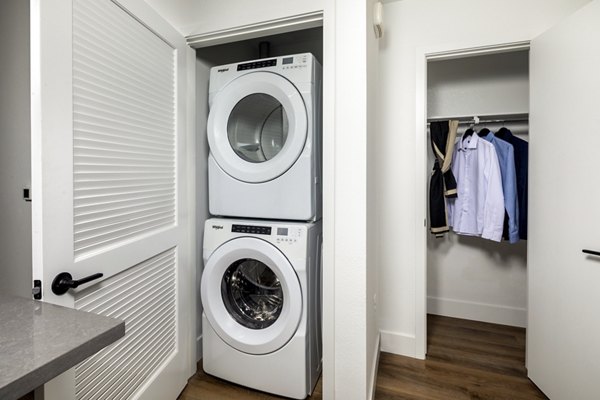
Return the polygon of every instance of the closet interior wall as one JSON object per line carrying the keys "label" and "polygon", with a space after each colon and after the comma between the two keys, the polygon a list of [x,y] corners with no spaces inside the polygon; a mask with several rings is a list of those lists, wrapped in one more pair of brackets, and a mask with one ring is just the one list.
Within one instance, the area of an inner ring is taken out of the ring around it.
{"label": "closet interior wall", "polygon": [[[197,184],[196,188],[197,214],[196,218],[197,236],[196,249],[198,256],[196,291],[197,308],[199,315],[202,311],[200,292],[200,283],[203,267],[203,259],[202,254],[204,221],[209,218],[208,205],[208,158],[209,148],[206,133],[208,114],[208,97],[210,69],[215,66],[255,59],[259,59],[259,42],[266,41],[270,43],[270,57],[309,52],[313,54],[322,65],[323,61],[323,31],[322,27],[313,28],[251,39],[208,47],[196,49],[196,128],[197,132],[196,151],[196,170]],[[197,318],[197,360],[202,357],[201,337],[202,333],[201,318]]]}
{"label": "closet interior wall", "polygon": [[[476,237],[461,236],[450,231],[440,239],[428,233],[427,250],[427,313],[523,327],[526,326],[527,288],[527,242],[522,240],[515,244],[504,242],[498,243]],[[478,116],[482,119],[501,120],[527,116],[529,109],[528,51],[513,52],[434,61],[428,62],[427,81],[427,107],[428,119],[451,119]],[[528,141],[527,121],[477,125],[476,130],[486,127],[494,132],[504,125],[516,135]],[[431,142],[428,137],[428,149],[427,170],[430,174],[434,159],[431,149]],[[461,123],[458,132],[459,138],[470,125]]]}

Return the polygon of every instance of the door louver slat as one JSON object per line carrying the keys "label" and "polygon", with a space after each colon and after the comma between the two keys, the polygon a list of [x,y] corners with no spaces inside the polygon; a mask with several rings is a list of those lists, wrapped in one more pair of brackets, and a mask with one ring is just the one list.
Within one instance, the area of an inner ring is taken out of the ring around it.
{"label": "door louver slat", "polygon": [[74,197],[74,257],[81,257],[166,227],[174,226],[176,221],[175,64],[175,53],[172,47],[114,3],[109,1],[77,0],[73,6],[73,103],[74,125],[73,153]]}
{"label": "door louver slat", "polygon": [[75,299],[75,308],[81,310],[122,319],[126,321],[126,336],[119,341],[85,360],[75,367],[76,383],[76,398],[80,400],[103,399],[119,400],[129,398],[169,357],[177,349],[176,328],[176,249],[170,249],[123,272],[76,294]]}

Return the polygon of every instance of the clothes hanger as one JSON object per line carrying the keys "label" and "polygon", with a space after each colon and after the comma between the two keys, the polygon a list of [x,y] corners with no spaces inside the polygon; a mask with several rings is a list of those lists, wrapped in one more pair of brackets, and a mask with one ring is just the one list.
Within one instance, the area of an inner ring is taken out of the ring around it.
{"label": "clothes hanger", "polygon": [[483,137],[487,135],[487,134],[491,132],[490,131],[488,128],[485,128],[481,129],[478,133],[477,132],[478,136]]}
{"label": "clothes hanger", "polygon": [[495,136],[499,138],[507,137],[510,132],[506,127],[502,127],[496,132]]}
{"label": "clothes hanger", "polygon": [[475,116],[473,118],[473,122],[470,126],[464,133],[462,137],[463,142],[467,137],[471,136],[475,133],[474,128],[479,122],[480,121],[479,117]]}
{"label": "clothes hanger", "polygon": [[475,130],[471,127],[470,127],[464,132],[463,136],[463,140],[468,137],[473,135],[474,131]]}

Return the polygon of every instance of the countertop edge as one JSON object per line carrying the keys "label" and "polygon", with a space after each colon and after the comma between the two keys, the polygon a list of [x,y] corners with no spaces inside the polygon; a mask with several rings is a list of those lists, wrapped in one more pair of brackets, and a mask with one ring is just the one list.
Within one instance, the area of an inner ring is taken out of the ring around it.
{"label": "countertop edge", "polygon": [[92,340],[87,342],[44,365],[32,371],[18,379],[1,388],[0,389],[0,398],[19,398],[73,367],[90,356],[120,339],[125,336],[125,322],[121,321],[120,323],[102,333]]}

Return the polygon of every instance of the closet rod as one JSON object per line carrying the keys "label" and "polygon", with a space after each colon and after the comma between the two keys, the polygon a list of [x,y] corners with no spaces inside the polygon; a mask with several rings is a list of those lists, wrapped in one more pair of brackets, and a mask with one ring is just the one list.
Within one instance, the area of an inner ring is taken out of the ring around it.
{"label": "closet rod", "polygon": [[522,115],[509,116],[503,117],[499,119],[489,118],[465,117],[453,117],[441,118],[437,117],[428,119],[427,126],[432,122],[444,120],[459,120],[459,125],[470,124],[485,124],[500,123],[502,124],[510,122],[528,122],[529,120],[528,116],[520,114]]}

